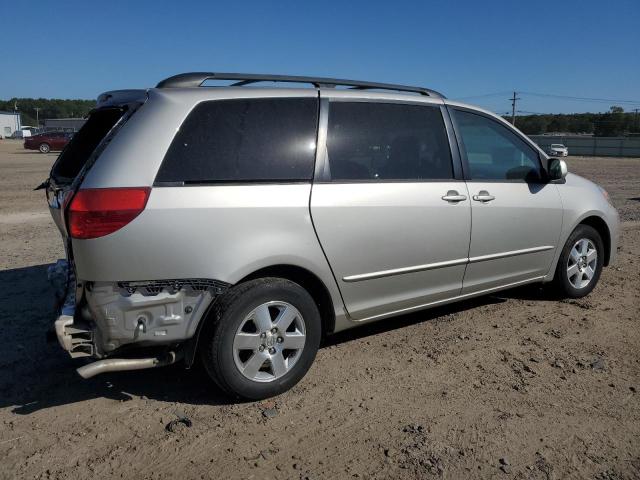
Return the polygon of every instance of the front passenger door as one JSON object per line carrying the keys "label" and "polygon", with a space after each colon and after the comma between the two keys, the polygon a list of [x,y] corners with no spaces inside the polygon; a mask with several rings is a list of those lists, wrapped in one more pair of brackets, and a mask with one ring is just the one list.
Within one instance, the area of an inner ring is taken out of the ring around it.
{"label": "front passenger door", "polygon": [[452,110],[460,147],[468,190],[471,198],[472,229],[468,263],[463,282],[463,294],[475,292],[542,279],[548,272],[556,249],[562,224],[562,205],[556,185],[547,182],[537,150],[527,143],[520,134],[498,120],[478,112],[456,108]]}

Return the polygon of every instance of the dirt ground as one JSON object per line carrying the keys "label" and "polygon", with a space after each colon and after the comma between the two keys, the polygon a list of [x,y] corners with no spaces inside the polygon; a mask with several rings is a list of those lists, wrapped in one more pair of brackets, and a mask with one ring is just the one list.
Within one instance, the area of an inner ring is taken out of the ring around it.
{"label": "dirt ground", "polygon": [[[618,263],[604,271],[599,285],[589,297],[576,301],[556,301],[534,286],[390,320],[335,336],[324,345],[307,377],[295,389],[267,402],[230,404],[209,382],[201,369],[186,371],[179,367],[104,375],[83,381],[75,372],[76,365],[56,343],[45,343],[45,333],[53,319],[53,294],[46,280],[46,266],[64,255],[61,243],[45,208],[44,194],[31,190],[44,180],[56,154],[27,153],[19,142],[0,141],[0,425],[0,478],[257,478],[373,478],[377,479],[470,478],[558,479],[563,478],[622,479],[640,478],[640,159],[568,158],[570,169],[598,182],[609,191],[624,221]],[[178,424],[172,433],[164,427],[172,420],[186,415],[193,425]]]}

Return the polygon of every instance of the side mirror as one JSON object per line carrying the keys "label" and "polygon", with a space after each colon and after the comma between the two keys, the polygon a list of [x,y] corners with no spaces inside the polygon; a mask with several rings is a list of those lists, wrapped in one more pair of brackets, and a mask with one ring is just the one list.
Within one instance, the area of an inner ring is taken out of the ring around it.
{"label": "side mirror", "polygon": [[549,176],[551,180],[561,180],[565,178],[568,172],[567,165],[565,161],[557,158],[550,158],[548,161],[548,168]]}

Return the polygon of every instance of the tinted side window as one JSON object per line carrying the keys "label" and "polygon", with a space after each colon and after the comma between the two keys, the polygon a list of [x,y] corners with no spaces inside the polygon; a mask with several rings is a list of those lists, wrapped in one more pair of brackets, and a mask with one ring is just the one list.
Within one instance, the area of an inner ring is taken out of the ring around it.
{"label": "tinted side window", "polygon": [[455,115],[462,139],[470,172],[471,179],[487,179],[537,181],[543,177],[537,152],[514,133],[506,127],[495,121],[486,117],[460,110],[455,110]]}
{"label": "tinted side window", "polygon": [[209,101],[198,104],[183,123],[170,146],[156,179],[159,182],[203,183],[216,182],[311,180],[315,156],[318,103],[316,98],[272,98],[268,99],[252,99]]}
{"label": "tinted side window", "polygon": [[400,180],[449,179],[453,178],[452,160],[443,119],[439,107],[380,103],[350,102],[332,102],[330,106],[328,136],[328,156],[331,179],[335,181],[348,180]]}

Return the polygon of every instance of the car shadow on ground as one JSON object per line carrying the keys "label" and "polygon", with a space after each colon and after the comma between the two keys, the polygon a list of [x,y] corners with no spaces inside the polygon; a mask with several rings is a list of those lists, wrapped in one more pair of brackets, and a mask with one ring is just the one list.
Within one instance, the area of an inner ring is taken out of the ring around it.
{"label": "car shadow on ground", "polygon": [[[122,401],[143,397],[160,401],[199,405],[223,405],[235,402],[217,389],[208,378],[203,368],[199,366],[187,371],[180,365],[148,370],[107,374],[84,380],[74,370],[83,364],[83,360],[72,360],[55,342],[47,341],[47,334],[51,329],[55,312],[53,289],[49,285],[46,276],[47,264],[0,271],[0,327],[3,333],[0,337],[0,408],[11,407],[14,413],[24,415],[52,407],[76,403],[97,398],[106,398]],[[398,317],[391,322],[378,322],[333,335],[324,340],[322,347],[332,346],[427,321],[431,321],[483,305],[506,302],[508,298],[535,300],[547,300],[544,291],[537,286],[503,292],[495,296],[487,296]]]}
{"label": "car shadow on ground", "polygon": [[500,304],[512,299],[535,301],[558,301],[555,297],[539,284],[528,285],[474,298],[395,317],[389,321],[382,321],[365,324],[356,328],[337,333],[326,338],[321,347],[325,347],[391,331],[411,325],[429,321],[435,321],[463,311],[474,309],[484,305]]}

